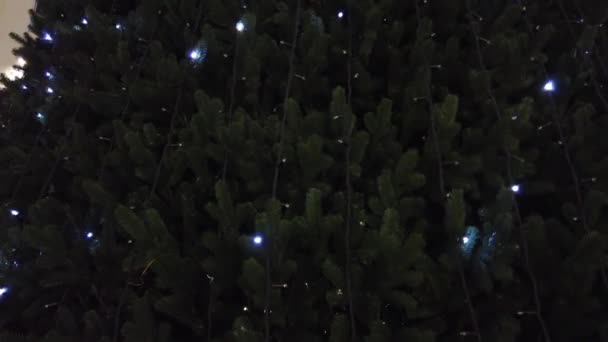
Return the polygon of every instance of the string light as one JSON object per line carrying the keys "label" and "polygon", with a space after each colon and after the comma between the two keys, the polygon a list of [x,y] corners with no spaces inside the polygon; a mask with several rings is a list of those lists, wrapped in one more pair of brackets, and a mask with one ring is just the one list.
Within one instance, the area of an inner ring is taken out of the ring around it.
{"label": "string light", "polygon": [[119,23],[118,22],[115,26],[116,29],[118,30],[122,30],[123,28],[123,26]]}
{"label": "string light", "polygon": [[20,57],[18,57],[17,61],[17,65],[21,67],[24,67],[27,63],[24,58]]}
{"label": "string light", "polygon": [[261,245],[263,241],[263,239],[261,235],[257,235],[253,237],[253,240],[254,244],[259,245]]}
{"label": "string light", "polygon": [[463,243],[466,244],[470,241],[468,237],[466,237],[466,236],[462,238]]}
{"label": "string light", "polygon": [[553,92],[555,90],[555,86],[554,81],[550,80],[544,84],[543,89],[546,92]]}
{"label": "string light", "polygon": [[91,232],[87,232],[86,234],[86,238],[89,239],[90,239],[95,235]]}
{"label": "string light", "polygon": [[52,88],[48,87],[47,86],[46,92],[49,94],[53,94],[54,92],[54,90]]}
{"label": "string light", "polygon": [[236,23],[236,30],[239,32],[243,32],[245,29],[245,24],[241,20]]}
{"label": "string light", "polygon": [[520,186],[521,185],[519,185],[515,184],[517,185],[512,185],[511,187],[511,191],[515,193],[519,193],[521,189]]}
{"label": "string light", "polygon": [[8,288],[7,287],[3,287],[1,288],[0,289],[0,298],[4,296],[8,291]]}
{"label": "string light", "polygon": [[343,11],[339,11],[338,14],[338,18],[343,18],[344,16],[344,12]]}
{"label": "string light", "polygon": [[50,80],[51,80],[55,77],[48,71],[45,72],[45,77],[46,77]]}
{"label": "string light", "polygon": [[11,209],[10,212],[11,215],[14,216],[19,216],[19,214],[20,214],[18,210],[14,209]]}
{"label": "string light", "polygon": [[87,25],[88,23],[88,21],[86,17],[83,17],[81,21],[81,22],[83,25]]}
{"label": "string light", "polygon": [[40,122],[44,122],[45,118],[45,117],[42,113],[38,113],[37,112],[36,117]]}
{"label": "string light", "polygon": [[21,84],[21,88],[24,90],[27,90],[28,89],[27,85],[23,84],[22,86]]}

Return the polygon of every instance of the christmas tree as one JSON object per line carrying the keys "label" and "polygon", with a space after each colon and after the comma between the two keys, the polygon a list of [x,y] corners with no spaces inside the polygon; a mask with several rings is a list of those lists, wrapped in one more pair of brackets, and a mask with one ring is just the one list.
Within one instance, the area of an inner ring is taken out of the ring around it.
{"label": "christmas tree", "polygon": [[403,0],[171,0],[38,0],[27,33],[12,35],[21,44],[14,54],[26,61],[21,80],[1,80],[6,88],[0,92],[1,122],[0,341],[186,342],[191,341],[332,341],[447,341],[608,341],[608,140],[603,136],[608,128],[608,40],[605,27],[608,5],[605,1]]}

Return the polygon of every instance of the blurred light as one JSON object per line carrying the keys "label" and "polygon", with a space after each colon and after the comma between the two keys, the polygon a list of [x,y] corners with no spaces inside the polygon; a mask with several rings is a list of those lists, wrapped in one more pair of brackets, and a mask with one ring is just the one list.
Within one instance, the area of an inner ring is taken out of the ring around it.
{"label": "blurred light", "polygon": [[52,88],[48,87],[47,86],[46,92],[49,94],[53,94],[54,92],[54,90]]}
{"label": "blurred light", "polygon": [[81,22],[83,25],[87,25],[88,23],[88,21],[86,17],[83,17],[81,21]]}
{"label": "blurred light", "polygon": [[44,41],[51,42],[53,41],[53,37],[47,32],[44,32],[43,34],[43,38],[42,38]]}
{"label": "blurred light", "polygon": [[543,90],[547,92],[553,92],[555,89],[554,81],[550,80],[543,86]]}
{"label": "blurred light", "polygon": [[344,12],[343,11],[339,11],[338,14],[338,18],[343,18],[344,14]]}
{"label": "blurred light", "polygon": [[512,192],[517,193],[521,192],[520,191],[520,185],[515,185],[511,186],[511,188]]}
{"label": "blurred light", "polygon": [[91,232],[87,232],[86,235],[87,238],[90,239],[95,235]]}
{"label": "blurred light", "polygon": [[245,30],[245,26],[243,22],[242,21],[238,21],[236,24],[236,28],[238,32],[243,32]]}
{"label": "blurred light", "polygon": [[260,235],[256,235],[253,239],[254,244],[259,245],[261,245],[263,241],[263,239]]}
{"label": "blurred light", "polygon": [[45,75],[48,79],[53,79],[53,75],[48,71],[47,72],[46,70]]}
{"label": "blurred light", "polygon": [[8,288],[4,287],[3,287],[1,288],[0,289],[0,298],[4,296],[8,291]]}
{"label": "blurred light", "polygon": [[467,237],[463,237],[463,243],[467,244],[469,242],[469,238]]}
{"label": "blurred light", "polygon": [[18,216],[20,214],[18,210],[12,209],[11,208],[10,213],[13,216]]}
{"label": "blurred light", "polygon": [[41,121],[43,121],[45,117],[44,116],[42,113],[37,113],[36,116],[36,118],[40,120]]}
{"label": "blurred light", "polygon": [[115,27],[117,30],[121,30],[123,28],[121,24],[119,23],[118,22],[115,26]]}
{"label": "blurred light", "polygon": [[21,84],[21,88],[24,90],[27,90],[28,89],[27,85],[23,84],[22,86]]}
{"label": "blurred light", "polygon": [[22,57],[18,57],[17,61],[17,65],[21,67],[25,66],[27,63]]}

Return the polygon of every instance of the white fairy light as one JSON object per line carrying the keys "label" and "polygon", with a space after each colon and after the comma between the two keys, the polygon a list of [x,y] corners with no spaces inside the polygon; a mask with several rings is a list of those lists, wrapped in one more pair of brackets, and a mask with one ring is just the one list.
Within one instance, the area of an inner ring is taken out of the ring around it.
{"label": "white fairy light", "polygon": [[11,209],[10,212],[11,215],[14,216],[19,216],[19,214],[20,214],[18,210],[14,209]]}
{"label": "white fairy light", "polygon": [[344,16],[344,12],[343,11],[339,11],[338,14],[338,18],[343,18]]}
{"label": "white fairy light", "polygon": [[0,289],[0,298],[1,298],[8,292],[8,288],[7,287],[3,287],[1,288]]}
{"label": "white fairy light", "polygon": [[511,191],[515,193],[519,193],[521,189],[520,186],[521,185],[519,185],[515,184],[517,185],[512,185],[511,187]]}
{"label": "white fairy light", "polygon": [[88,23],[88,21],[86,17],[84,17],[81,19],[81,23],[84,25],[87,25]]}
{"label": "white fairy light", "polygon": [[21,57],[18,57],[17,61],[17,65],[21,67],[25,66],[27,63],[25,59]]}
{"label": "white fairy light", "polygon": [[118,30],[122,30],[123,28],[123,27],[120,23],[116,23],[118,24],[115,24],[115,28]]}
{"label": "white fairy light", "polygon": [[245,29],[245,23],[244,25],[243,21],[238,21],[235,26],[237,31],[239,32],[243,32]]}
{"label": "white fairy light", "polygon": [[467,237],[463,237],[462,240],[464,244],[467,244],[469,242],[469,238]]}
{"label": "white fairy light", "polygon": [[253,240],[254,244],[259,245],[261,245],[263,241],[263,239],[261,235],[257,235],[255,236],[254,236]]}
{"label": "white fairy light", "polygon": [[91,232],[87,232],[86,234],[86,238],[89,239],[90,239],[95,235]]}
{"label": "white fairy light", "polygon": [[544,84],[543,89],[546,92],[553,92],[555,90],[555,86],[554,81],[550,80]]}
{"label": "white fairy light", "polygon": [[45,118],[44,114],[40,113],[37,113],[36,116],[37,119],[42,122],[42,120],[43,122]]}
{"label": "white fairy light", "polygon": [[46,92],[49,94],[53,94],[54,92],[54,91],[51,87],[47,87]]}
{"label": "white fairy light", "polygon": [[45,77],[49,79],[50,80],[54,78],[53,74],[48,71],[45,72]]}

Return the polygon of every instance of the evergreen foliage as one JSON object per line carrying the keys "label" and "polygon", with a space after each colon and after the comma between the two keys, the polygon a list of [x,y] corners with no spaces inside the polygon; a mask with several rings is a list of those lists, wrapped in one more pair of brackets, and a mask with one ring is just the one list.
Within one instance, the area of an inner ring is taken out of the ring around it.
{"label": "evergreen foliage", "polygon": [[[27,61],[21,81],[2,80],[7,89],[0,91],[0,200],[0,289],[0,342],[50,342],[329,341],[333,342],[578,341],[608,342],[608,138],[608,103],[603,83],[608,82],[608,1],[406,0],[38,0],[27,34],[11,36],[21,43],[14,53]],[[555,89],[542,88],[551,80]]]}

